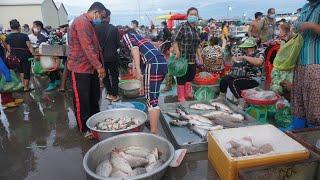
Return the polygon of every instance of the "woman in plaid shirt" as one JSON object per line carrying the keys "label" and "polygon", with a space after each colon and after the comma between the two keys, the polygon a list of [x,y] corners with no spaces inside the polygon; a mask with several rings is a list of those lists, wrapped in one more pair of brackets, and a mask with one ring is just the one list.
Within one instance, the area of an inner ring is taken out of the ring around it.
{"label": "woman in plaid shirt", "polygon": [[[136,79],[143,81],[141,84],[144,85],[141,89],[141,94],[144,93],[147,100],[149,112],[150,120],[151,132],[158,135],[158,123],[160,115],[160,110],[158,105],[158,101],[160,86],[165,77],[167,73],[167,63],[164,57],[160,51],[155,46],[145,39],[134,30],[130,30],[122,37],[123,41],[127,48],[131,49],[131,53],[133,60],[133,73]],[[142,62],[143,71],[141,69],[140,62]]]}
{"label": "woman in plaid shirt", "polygon": [[185,23],[181,23],[180,27],[173,37],[173,47],[175,55],[175,59],[180,59],[180,57],[185,56],[188,60],[188,70],[185,76],[181,77],[177,77],[178,89],[177,87],[178,95],[178,102],[184,102],[186,98],[193,98],[192,90],[192,86],[191,82],[192,82],[195,76],[196,72],[196,57],[201,65],[203,63],[200,46],[200,36],[196,30],[196,26],[199,19],[198,14],[198,10],[193,7],[188,9],[187,13],[188,17],[188,21]]}

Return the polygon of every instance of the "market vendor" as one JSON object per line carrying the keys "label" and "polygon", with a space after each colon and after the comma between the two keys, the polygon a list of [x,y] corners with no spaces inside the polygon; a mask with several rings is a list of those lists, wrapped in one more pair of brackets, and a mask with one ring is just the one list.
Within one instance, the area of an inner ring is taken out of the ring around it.
{"label": "market vendor", "polygon": [[[150,42],[144,38],[131,28],[123,37],[123,41],[127,48],[131,49],[131,53],[133,60],[133,74],[135,78],[141,81],[142,86],[140,90],[141,94],[145,94],[147,101],[148,108],[149,112],[151,131],[154,134],[158,134],[158,123],[160,115],[160,110],[158,105],[158,101],[160,86],[165,77],[167,73],[167,63],[165,58],[159,50]],[[141,70],[141,64],[144,67]]]}
{"label": "market vendor", "polygon": [[188,61],[188,69],[185,75],[181,77],[177,77],[177,81],[178,87],[177,86],[178,102],[184,102],[186,98],[193,98],[192,87],[191,81],[192,82],[196,74],[196,60],[198,57],[199,64],[203,64],[202,54],[200,47],[200,36],[196,29],[199,19],[199,14],[198,9],[192,7],[188,9],[187,14],[188,15],[187,22],[181,24],[174,35],[172,39],[173,43],[173,50],[175,54],[175,59],[177,60],[185,56]]}
{"label": "market vendor", "polygon": [[238,46],[243,49],[244,54],[239,56],[235,56],[231,59],[235,62],[234,63],[230,74],[222,78],[220,84],[220,92],[219,99],[225,99],[226,94],[228,87],[234,96],[238,101],[239,108],[244,108],[245,103],[241,95],[241,91],[246,89],[250,89],[259,86],[257,79],[257,77],[261,76],[261,71],[259,67],[263,64],[264,60],[264,55],[263,51],[258,49],[257,46],[256,39],[251,37],[251,38],[246,39],[244,43]]}

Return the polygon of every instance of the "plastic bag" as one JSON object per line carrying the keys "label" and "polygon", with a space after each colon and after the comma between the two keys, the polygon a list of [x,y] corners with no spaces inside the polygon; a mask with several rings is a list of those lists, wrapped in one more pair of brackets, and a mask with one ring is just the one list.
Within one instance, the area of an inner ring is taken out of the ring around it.
{"label": "plastic bag", "polygon": [[40,63],[40,61],[33,60],[32,63],[32,69],[33,73],[37,75],[41,75],[44,74],[44,71]]}
{"label": "plastic bag", "polygon": [[188,60],[184,57],[186,56],[181,57],[180,59],[176,60],[174,55],[172,53],[168,62],[168,70],[169,74],[177,77],[181,77],[185,75],[187,73],[188,67]]}
{"label": "plastic bag", "polygon": [[216,95],[213,90],[212,88],[208,87],[202,87],[198,89],[195,93],[195,98],[199,101],[209,101],[215,98],[216,96]]}
{"label": "plastic bag", "polygon": [[277,69],[280,70],[292,70],[296,65],[301,49],[303,45],[303,37],[299,34],[298,34],[290,40],[288,42],[281,46],[274,60],[273,66]]}
{"label": "plastic bag", "polygon": [[276,112],[275,117],[275,125],[278,127],[286,128],[292,124],[292,119],[293,117],[291,113],[291,108],[289,107],[285,107],[281,109]]}
{"label": "plastic bag", "polygon": [[6,82],[5,78],[3,77],[1,78],[0,83],[0,92],[14,92],[22,89],[23,88],[22,84],[18,78],[16,74],[13,70],[10,70],[10,75],[12,80],[10,82]]}

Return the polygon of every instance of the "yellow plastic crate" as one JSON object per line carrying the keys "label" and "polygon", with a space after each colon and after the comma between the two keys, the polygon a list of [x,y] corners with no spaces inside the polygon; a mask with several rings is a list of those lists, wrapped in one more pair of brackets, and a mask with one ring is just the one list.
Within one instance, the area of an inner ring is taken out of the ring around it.
{"label": "yellow plastic crate", "polygon": [[[221,179],[226,180],[236,180],[238,177],[238,173],[239,169],[245,168],[249,168],[258,166],[263,165],[272,165],[291,162],[296,161],[308,159],[310,154],[308,150],[300,144],[279,130],[275,127],[271,125],[260,125],[256,126],[244,127],[238,128],[226,129],[219,131],[213,132],[208,135],[208,158],[211,163],[219,175]],[[274,139],[269,143],[275,148],[274,152],[262,155],[247,156],[241,157],[232,157],[227,151],[223,144],[232,139],[239,139],[245,136],[249,136],[254,138],[259,136],[260,140],[264,138],[263,134],[267,134],[265,136],[266,142],[269,142],[268,139]],[[291,147],[286,151],[284,147],[281,147],[281,143],[282,145]]]}

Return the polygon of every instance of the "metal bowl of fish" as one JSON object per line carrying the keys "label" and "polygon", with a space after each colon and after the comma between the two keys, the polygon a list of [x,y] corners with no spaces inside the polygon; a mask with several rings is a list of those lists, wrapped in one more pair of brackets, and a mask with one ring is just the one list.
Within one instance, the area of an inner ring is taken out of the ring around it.
{"label": "metal bowl of fish", "polygon": [[114,179],[128,179],[132,180],[137,179],[157,180],[162,178],[167,168],[173,159],[174,155],[174,148],[170,142],[162,137],[147,133],[128,133],[126,134],[118,135],[102,141],[92,147],[85,155],[83,161],[83,165],[86,173],[95,179],[103,180]]}
{"label": "metal bowl of fish", "polygon": [[144,125],[147,119],[147,114],[140,110],[132,108],[123,108],[119,109],[113,109],[100,112],[90,117],[86,123],[87,127],[92,131],[95,138],[101,140],[109,138],[116,135],[125,133],[130,132],[139,132],[143,131]]}
{"label": "metal bowl of fish", "polygon": [[119,84],[119,88],[120,88],[124,96],[128,97],[129,98],[135,98],[140,96],[140,94],[139,90],[141,86],[141,82],[138,80],[129,80],[125,82]]}

